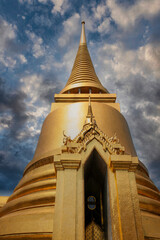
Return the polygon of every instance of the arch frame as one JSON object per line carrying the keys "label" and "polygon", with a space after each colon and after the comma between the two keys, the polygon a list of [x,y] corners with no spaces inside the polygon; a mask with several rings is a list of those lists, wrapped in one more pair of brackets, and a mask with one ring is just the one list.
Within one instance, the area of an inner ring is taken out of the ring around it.
{"label": "arch frame", "polygon": [[129,239],[140,240],[144,239],[139,204],[139,202],[135,177],[135,171],[139,162],[137,157],[133,157],[130,155],[125,155],[124,147],[119,142],[115,134],[111,139],[99,129],[96,124],[92,122],[92,123],[84,125],[82,130],[75,139],[72,140],[64,134],[64,144],[61,148],[58,154],[54,156],[54,164],[57,176],[56,198],[55,207],[53,233],[53,239],[59,240],[61,239],[80,240],[85,239],[85,228],[84,223],[85,219],[84,206],[84,167],[87,160],[94,150],[95,149],[107,166],[110,209],[111,217],[112,235],[112,239],[115,240]]}

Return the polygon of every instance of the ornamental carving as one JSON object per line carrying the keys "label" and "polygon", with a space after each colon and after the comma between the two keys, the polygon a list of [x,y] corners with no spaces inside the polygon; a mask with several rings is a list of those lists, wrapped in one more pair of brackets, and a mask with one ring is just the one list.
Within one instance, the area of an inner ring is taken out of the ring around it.
{"label": "ornamental carving", "polygon": [[80,133],[72,140],[64,134],[64,140],[63,138],[64,147],[62,151],[64,152],[73,153],[80,153],[83,151],[81,150],[86,151],[87,147],[88,144],[94,139],[95,139],[103,146],[103,150],[105,151],[108,150],[110,154],[113,154],[120,155],[124,154],[125,148],[120,144],[119,140],[116,135],[116,132],[113,137],[109,137],[99,129],[95,121],[85,124],[84,125]]}

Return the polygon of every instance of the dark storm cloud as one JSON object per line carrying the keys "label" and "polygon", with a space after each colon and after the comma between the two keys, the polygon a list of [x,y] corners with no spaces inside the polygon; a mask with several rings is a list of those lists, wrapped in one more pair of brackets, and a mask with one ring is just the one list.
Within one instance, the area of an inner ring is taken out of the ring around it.
{"label": "dark storm cloud", "polygon": [[[29,161],[30,160],[31,160],[33,155],[33,151],[32,146],[25,146],[25,142],[23,143],[12,138],[9,139],[4,137],[3,140],[3,149],[0,153],[0,195],[3,194],[9,194],[15,187],[18,183],[21,178],[25,167]],[[5,147],[6,144],[11,146]]]}
{"label": "dark storm cloud", "polygon": [[[148,120],[144,118],[143,113],[141,109],[133,109],[131,113],[128,115],[126,115],[126,118],[129,124],[133,138],[136,149],[138,155],[140,160],[146,165],[149,171],[150,175],[152,179],[157,181],[159,177],[160,162],[159,155],[159,149],[160,141],[157,139],[160,139],[159,124],[153,123],[152,120]],[[159,182],[157,186],[160,190],[160,183]]]}
{"label": "dark storm cloud", "polygon": [[3,113],[9,111],[10,111],[13,118],[11,123],[10,121],[10,134],[14,136],[12,137],[16,137],[18,130],[22,128],[27,120],[28,120],[28,116],[26,113],[26,106],[24,102],[25,98],[26,98],[26,94],[20,91],[12,92],[11,92],[5,88],[5,84],[3,79],[1,77],[0,79],[0,104],[1,114],[2,118],[1,119],[2,122],[5,122],[5,116],[3,119]]}
{"label": "dark storm cloud", "polygon": [[54,94],[57,93],[59,93],[62,88],[62,84],[53,73],[51,74],[49,74],[49,76],[43,78],[42,83],[42,85],[40,91],[40,95],[39,97],[44,100],[48,102],[46,103],[50,103],[53,102],[54,98]]}
{"label": "dark storm cloud", "polygon": [[[4,79],[0,78],[0,110],[1,124],[2,128],[4,124],[8,126],[4,131],[4,133],[0,138],[0,194],[4,194],[4,193],[8,194],[16,185],[22,176],[23,171],[28,161],[32,159],[33,153],[33,148],[32,143],[28,143],[19,139],[18,140],[19,132],[23,129],[25,129],[25,124],[29,117],[26,112],[26,107],[25,102],[26,96],[23,92],[19,91],[13,92],[6,88]],[[10,120],[6,118],[7,115],[11,116]],[[25,130],[25,131],[27,135],[27,130]]]}
{"label": "dark storm cloud", "polygon": [[125,79],[121,81],[116,81],[115,84],[116,88],[119,89],[121,95],[121,91],[122,91],[127,95],[129,99],[128,100],[133,103],[137,103],[139,101],[145,101],[145,103],[148,102],[148,108],[150,108],[149,102],[151,105],[151,103],[155,104],[155,106],[153,106],[152,112],[155,107],[157,108],[157,104],[160,104],[160,81],[153,81],[152,79],[148,79],[144,77],[143,78],[140,74],[136,76],[136,75],[129,74],[129,79]]}
{"label": "dark storm cloud", "polygon": [[152,116],[158,116],[159,114],[159,109],[157,108],[157,104],[153,103],[149,103],[146,105],[145,112],[148,117],[149,115]]}
{"label": "dark storm cloud", "polygon": [[[131,81],[128,81],[128,92],[125,94],[129,96],[129,104],[130,108],[128,110],[124,115],[129,125],[139,159],[143,161],[148,168],[153,170],[150,171],[151,178],[157,182],[159,189],[160,187],[160,182],[156,181],[159,177],[160,161],[159,149],[160,143],[160,135],[159,122],[157,118],[159,115],[159,111],[160,98],[159,94],[160,88],[160,83],[158,82],[149,81],[146,79],[139,76],[133,80],[131,77]],[[125,87],[122,87],[123,93],[126,91]]]}
{"label": "dark storm cloud", "polygon": [[152,19],[150,23],[151,27],[150,33],[151,35],[150,41],[154,43],[155,44],[159,42],[160,40],[160,33],[159,29],[160,15],[157,15],[156,17]]}
{"label": "dark storm cloud", "polygon": [[[6,192],[6,193],[14,189],[15,186],[20,178],[20,177],[22,174],[22,169],[20,167],[9,164],[8,163],[9,160],[7,154],[3,152],[0,152],[0,194],[4,192]],[[12,157],[12,156],[13,155],[9,156]],[[11,157],[10,161],[12,159]],[[19,160],[21,159],[16,159]],[[14,161],[13,159],[13,161],[12,164]],[[12,182],[11,180],[12,178]]]}
{"label": "dark storm cloud", "polygon": [[[155,133],[157,132],[159,125],[158,127],[158,123],[154,122],[153,123],[152,117],[151,119],[149,114],[148,117],[148,118],[145,116],[147,108],[148,107],[133,107],[135,106],[131,107],[129,112],[127,115],[130,119],[129,121],[132,126],[131,128],[133,135],[143,143],[151,140],[151,139],[154,140]],[[145,146],[145,144],[143,148],[144,150]],[[155,116],[157,116],[156,114]],[[151,145],[150,147],[152,147]]]}
{"label": "dark storm cloud", "polygon": [[[54,89],[50,88],[46,91],[42,91],[40,95],[40,98],[43,99],[49,103],[53,102],[54,94],[53,90],[56,90]],[[57,91],[54,92],[56,93]]]}
{"label": "dark storm cloud", "polygon": [[159,171],[160,167],[160,163],[159,165],[160,160],[160,156],[159,151],[154,159],[154,161],[150,163],[149,167],[151,176],[153,180],[153,181],[157,183],[156,185],[160,190],[160,180],[159,175],[160,169]]}
{"label": "dark storm cloud", "polygon": [[4,125],[8,125],[6,126],[11,127],[11,119],[2,118],[1,120],[0,118],[0,126],[1,124]]}
{"label": "dark storm cloud", "polygon": [[0,152],[0,167],[3,163],[5,158],[5,153],[4,152]]}
{"label": "dark storm cloud", "polygon": [[128,92],[131,97],[133,97],[133,101],[137,102],[137,100],[142,100],[155,103],[156,104],[160,103],[160,97],[159,93],[160,89],[160,82],[157,81],[157,82],[152,81],[152,79],[150,80],[146,79],[141,76],[134,76],[129,79],[131,79],[129,88],[129,92]]}
{"label": "dark storm cloud", "polygon": [[[36,119],[36,116],[32,115],[32,111],[33,110],[29,109],[30,115],[28,113],[27,102],[28,97],[22,90],[12,91],[12,92],[6,87],[5,82],[1,77],[0,80],[0,99],[1,119],[0,117],[1,124],[8,127],[4,129],[4,133],[1,137],[0,146],[0,194],[7,194],[13,190],[22,176],[24,169],[29,161],[31,161],[37,142],[39,134],[38,133],[31,137],[27,124],[32,124],[32,121],[40,121],[40,126],[42,120]],[[39,89],[36,89],[38,94],[37,98],[40,105],[41,100],[42,101],[51,103],[54,99],[54,93],[58,93],[60,91],[61,85],[55,77],[53,73],[52,73],[45,77],[42,78],[42,82]],[[22,131],[24,134],[22,138],[19,136]],[[10,119],[6,118],[6,114],[12,117]]]}
{"label": "dark storm cloud", "polygon": [[145,37],[146,25],[146,21],[145,21],[142,19],[138,19],[136,25],[131,27],[132,28],[128,28],[123,31],[123,35],[120,28],[115,33],[113,37],[115,37],[116,41],[118,39],[123,44],[124,48],[128,49],[132,49],[133,50],[138,48],[143,45],[143,42],[145,42],[144,35]]}

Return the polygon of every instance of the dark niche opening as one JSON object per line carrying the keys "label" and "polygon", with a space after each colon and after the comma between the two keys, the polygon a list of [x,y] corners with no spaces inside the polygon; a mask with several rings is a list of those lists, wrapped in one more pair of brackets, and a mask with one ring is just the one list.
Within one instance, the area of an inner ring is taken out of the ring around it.
{"label": "dark niche opening", "polygon": [[[107,165],[96,150],[97,149],[94,149],[85,164],[84,168],[85,190],[85,222],[86,236],[86,240],[89,239],[109,239],[108,236],[108,200],[107,179]],[[96,236],[98,236],[101,238],[96,238]]]}

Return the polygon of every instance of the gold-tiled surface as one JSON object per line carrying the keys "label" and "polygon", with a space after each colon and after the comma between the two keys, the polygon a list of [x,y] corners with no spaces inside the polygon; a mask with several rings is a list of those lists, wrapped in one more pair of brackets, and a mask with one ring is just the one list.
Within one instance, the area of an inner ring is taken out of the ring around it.
{"label": "gold-tiled surface", "polygon": [[104,238],[104,233],[98,225],[93,221],[87,226],[86,231],[86,238],[84,239],[89,240],[103,240]]}

